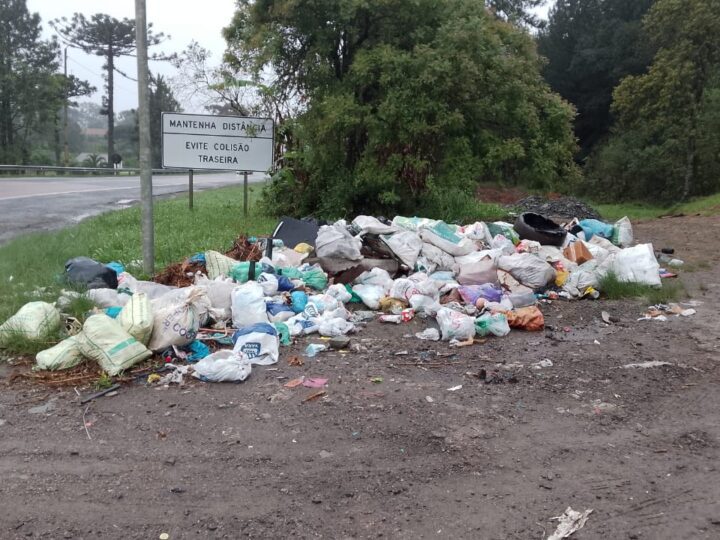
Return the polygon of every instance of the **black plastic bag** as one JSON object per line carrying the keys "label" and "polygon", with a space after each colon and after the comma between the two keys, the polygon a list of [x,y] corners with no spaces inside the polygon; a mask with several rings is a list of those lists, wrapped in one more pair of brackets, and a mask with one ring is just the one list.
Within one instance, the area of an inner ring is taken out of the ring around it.
{"label": "black plastic bag", "polygon": [[118,285],[117,275],[115,271],[100,263],[87,257],[77,257],[67,261],[65,265],[65,277],[68,282],[77,285],[84,285],[89,289],[106,288],[117,289]]}

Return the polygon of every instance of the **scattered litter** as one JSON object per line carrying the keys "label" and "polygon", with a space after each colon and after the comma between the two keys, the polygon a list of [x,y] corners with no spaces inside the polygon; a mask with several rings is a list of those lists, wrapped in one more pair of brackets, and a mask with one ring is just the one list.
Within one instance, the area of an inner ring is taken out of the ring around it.
{"label": "scattered litter", "polygon": [[304,365],[304,361],[299,357],[297,356],[293,356],[288,359],[288,365],[293,366],[299,367]]}
{"label": "scattered litter", "polygon": [[593,509],[588,509],[583,512],[575,511],[569,506],[561,516],[551,518],[551,520],[555,520],[559,521],[559,525],[553,534],[547,538],[549,540],[561,540],[570,537],[571,535],[584,527]]}
{"label": "scattered litter", "polygon": [[377,376],[375,377],[373,377],[369,380],[373,383],[378,384],[383,383],[383,377]]}
{"label": "scattered litter", "polygon": [[100,397],[106,396],[112,392],[116,391],[121,388],[121,384],[114,384],[109,387],[89,395],[81,399],[80,404],[83,405]]}
{"label": "scattered litter", "polygon": [[549,358],[548,360],[547,358],[540,361],[533,364],[532,363],[532,368],[535,369],[539,369],[544,368],[553,367],[553,363]]}
{"label": "scattered litter", "polygon": [[323,388],[327,383],[329,379],[321,378],[305,378],[302,382],[302,386],[309,388]]}
{"label": "scattered litter", "polygon": [[430,396],[426,396],[425,398],[426,402],[430,403],[434,403],[436,401]]}
{"label": "scattered litter", "polygon": [[315,392],[314,392],[309,395],[303,399],[303,402],[307,402],[315,400],[321,397],[326,395],[328,393],[324,390],[320,390]]}
{"label": "scattered litter", "polygon": [[434,328],[428,328],[423,331],[416,333],[414,336],[421,340],[438,341],[440,340],[440,333],[438,329]]}
{"label": "scattered litter", "polygon": [[304,352],[305,355],[310,358],[315,357],[319,353],[323,351],[328,350],[328,345],[324,344],[309,344],[306,348]]}
{"label": "scattered litter", "polygon": [[447,389],[447,391],[454,392],[459,390],[462,389],[463,386],[461,385],[456,385],[458,386],[454,386]]}
{"label": "scattered litter", "polygon": [[647,361],[640,363],[635,363],[627,364],[622,366],[623,369],[635,369],[633,368],[646,369],[655,367],[670,366],[674,364],[664,361]]}

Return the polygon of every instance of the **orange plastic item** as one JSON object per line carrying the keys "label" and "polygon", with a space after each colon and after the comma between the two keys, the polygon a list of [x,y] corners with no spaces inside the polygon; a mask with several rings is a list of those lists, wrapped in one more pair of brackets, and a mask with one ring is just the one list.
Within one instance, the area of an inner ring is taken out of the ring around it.
{"label": "orange plastic item", "polygon": [[530,306],[510,311],[504,312],[507,318],[510,327],[521,329],[528,331],[540,331],[544,329],[544,315],[537,306]]}

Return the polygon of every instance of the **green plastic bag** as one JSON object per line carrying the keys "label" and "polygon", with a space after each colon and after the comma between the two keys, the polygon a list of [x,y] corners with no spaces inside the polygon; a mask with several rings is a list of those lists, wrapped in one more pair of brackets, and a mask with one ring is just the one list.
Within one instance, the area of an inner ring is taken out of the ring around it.
{"label": "green plastic bag", "polygon": [[318,267],[313,267],[307,271],[303,272],[301,278],[309,288],[319,291],[323,291],[327,287],[328,281],[327,275]]}
{"label": "green plastic bag", "polygon": [[499,337],[503,337],[510,333],[510,327],[507,318],[504,314],[500,313],[492,315],[486,312],[475,320],[475,329],[477,335],[483,337],[491,334]]}
{"label": "green plastic bag", "polygon": [[290,332],[288,326],[284,323],[273,323],[273,325],[277,331],[281,346],[287,346],[291,345]]}
{"label": "green plastic bag", "polygon": [[351,298],[348,303],[362,303],[362,299],[354,292],[351,286],[352,285],[347,284],[345,285],[347,292],[351,294]]}
{"label": "green plastic bag", "polygon": [[277,268],[277,274],[284,276],[291,280],[296,279],[302,279],[302,274],[297,268],[291,267],[284,268]]}

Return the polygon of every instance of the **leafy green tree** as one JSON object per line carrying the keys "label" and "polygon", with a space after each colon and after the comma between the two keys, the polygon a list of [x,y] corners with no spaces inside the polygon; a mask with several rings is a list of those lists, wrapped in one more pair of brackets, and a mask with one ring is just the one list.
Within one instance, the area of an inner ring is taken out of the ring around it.
{"label": "leafy green tree", "polygon": [[[720,79],[720,0],[659,0],[649,12],[645,22],[646,36],[658,50],[647,73],[625,78],[615,90],[613,108],[619,119],[619,126],[614,138],[597,158],[596,175],[604,176],[623,187],[632,184],[643,187],[646,197],[656,199],[661,196],[669,200],[685,200],[690,196],[718,189],[720,185],[719,165],[720,147],[717,136],[717,110]],[[621,156],[634,167],[622,167]]]}
{"label": "leafy green tree", "polygon": [[62,102],[58,100],[63,84],[55,75],[58,65],[58,46],[55,40],[41,40],[40,16],[28,11],[25,0],[3,0],[0,4],[0,161],[6,163],[28,162],[31,154],[30,142],[33,135],[44,125],[51,121]]}
{"label": "leafy green tree", "polygon": [[[89,20],[82,13],[75,13],[71,19],[64,18],[53,20],[51,24],[65,42],[72,46],[82,50],[86,53],[105,58],[104,70],[105,68],[106,94],[103,99],[105,111],[108,117],[107,126],[108,157],[115,153],[114,144],[114,127],[115,123],[114,106],[114,78],[115,72],[127,76],[116,67],[115,62],[118,57],[132,55],[136,48],[135,37],[135,20],[124,18],[120,20],[105,14],[94,14]],[[152,24],[148,24],[148,46],[158,45],[167,37],[162,33],[154,34],[152,30]],[[163,58],[156,55],[154,59]]]}
{"label": "leafy green tree", "polygon": [[152,163],[154,168],[160,168],[162,165],[162,133],[161,118],[163,112],[182,112],[182,108],[162,75],[154,75],[150,74],[150,117],[152,152]]}
{"label": "leafy green tree", "polygon": [[577,108],[575,131],[581,146],[580,158],[587,156],[595,145],[608,134],[612,121],[610,108],[613,90],[625,76],[643,73],[653,58],[653,48],[642,32],[642,18],[656,0],[557,0],[550,12],[548,24],[539,36],[539,52],[549,60],[544,70],[544,76],[553,89]]}
{"label": "leafy green tree", "polygon": [[471,198],[479,182],[507,182],[542,188],[561,189],[576,180],[577,171],[573,163],[572,108],[551,92],[540,76],[541,60],[528,33],[486,11],[481,0],[390,0],[371,7],[364,0],[328,0],[309,2],[282,0],[240,0],[232,26],[224,30],[232,52],[225,58],[237,69],[260,78],[268,70],[274,70],[268,87],[302,103],[301,112],[280,128],[293,131],[283,159],[285,167],[278,173],[265,201],[274,211],[332,216],[362,212],[412,212],[448,198]]}

